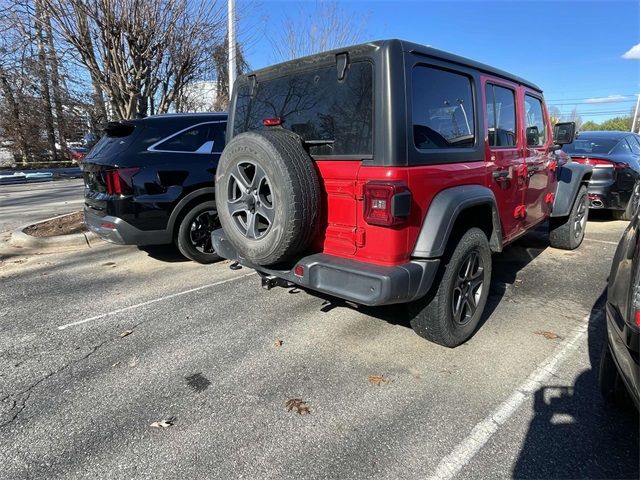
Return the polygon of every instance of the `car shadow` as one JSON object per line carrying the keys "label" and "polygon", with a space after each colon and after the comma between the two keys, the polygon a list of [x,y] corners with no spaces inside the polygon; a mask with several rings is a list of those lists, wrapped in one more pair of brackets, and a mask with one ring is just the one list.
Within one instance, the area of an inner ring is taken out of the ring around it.
{"label": "car shadow", "polygon": [[[524,268],[542,253],[549,246],[548,225],[544,223],[526,234],[499,253],[493,254],[492,259],[493,268],[490,289],[486,306],[477,329],[481,329],[502,300],[510,286],[516,283],[518,272]],[[325,301],[321,309],[323,313],[338,307],[355,308],[365,314],[392,324],[411,328],[412,316],[404,304],[378,307],[357,306],[343,300],[320,294],[316,292],[309,291],[310,294],[321,298]],[[439,284],[442,272],[439,272],[434,281],[434,287]],[[437,287],[432,288],[427,298],[432,298]]]}
{"label": "car shadow", "polygon": [[611,210],[597,209],[590,209],[588,219],[589,222],[607,222],[614,221],[613,215]]}
{"label": "car shadow", "polygon": [[590,367],[579,375],[572,385],[567,385],[557,378],[556,384],[542,387],[534,393],[534,414],[513,470],[513,478],[531,479],[546,478],[639,478],[638,412],[634,409],[621,409],[606,405],[600,395],[597,378],[599,361],[606,336],[604,312],[606,291],[599,296],[591,311],[588,330],[588,351]]}
{"label": "car shadow", "polygon": [[189,262],[190,260],[183,256],[173,244],[167,245],[159,245],[137,246],[138,249],[145,252],[151,258],[165,262],[175,263],[178,262]]}

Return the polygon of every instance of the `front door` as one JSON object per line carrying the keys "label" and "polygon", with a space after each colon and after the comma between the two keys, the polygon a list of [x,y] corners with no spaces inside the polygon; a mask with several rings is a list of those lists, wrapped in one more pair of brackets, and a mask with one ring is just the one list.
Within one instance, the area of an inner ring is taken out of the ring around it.
{"label": "front door", "polygon": [[519,134],[517,114],[517,85],[502,80],[485,77],[483,81],[483,91],[484,95],[486,134],[485,148],[487,152],[489,184],[496,198],[502,224],[504,241],[508,241],[520,234],[523,228],[523,220],[516,214],[523,206],[526,179],[522,176],[525,166],[523,155],[523,140]]}
{"label": "front door", "polygon": [[530,227],[545,219],[551,208],[552,198],[547,195],[555,190],[555,173],[551,171],[550,166],[552,159],[550,155],[550,146],[552,141],[549,127],[543,104],[542,99],[533,93],[525,92],[524,97],[523,110],[525,133],[525,159],[527,167],[527,184],[524,201],[526,210],[525,227]]}

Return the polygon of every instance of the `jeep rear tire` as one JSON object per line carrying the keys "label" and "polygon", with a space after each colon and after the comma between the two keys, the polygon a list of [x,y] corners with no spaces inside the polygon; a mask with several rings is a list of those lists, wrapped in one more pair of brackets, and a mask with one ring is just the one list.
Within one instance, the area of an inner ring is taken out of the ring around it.
{"label": "jeep rear tire", "polygon": [[252,263],[265,266],[285,261],[307,248],[317,228],[320,211],[320,185],[313,161],[304,148],[300,137],[284,129],[272,129],[256,132],[248,132],[235,136],[224,150],[218,166],[216,178],[216,200],[221,224],[228,239],[240,256]]}
{"label": "jeep rear tire", "polygon": [[580,188],[575,198],[569,215],[564,217],[551,217],[549,220],[549,237],[551,246],[558,249],[572,250],[580,246],[584,238],[589,211],[588,206],[588,200],[587,187],[583,185]]}
{"label": "jeep rear tire", "polygon": [[634,188],[628,202],[625,210],[613,210],[612,213],[613,218],[617,220],[629,221],[632,220],[633,216],[638,209],[638,205],[640,204],[640,182],[635,184]]}
{"label": "jeep rear tire", "polygon": [[456,347],[471,338],[477,328],[483,313],[489,291],[492,267],[491,262],[491,253],[488,240],[484,232],[478,228],[471,228],[462,237],[448,257],[448,260],[443,259],[441,279],[436,291],[432,296],[428,296],[409,305],[412,327],[417,334],[433,342],[448,347]]}

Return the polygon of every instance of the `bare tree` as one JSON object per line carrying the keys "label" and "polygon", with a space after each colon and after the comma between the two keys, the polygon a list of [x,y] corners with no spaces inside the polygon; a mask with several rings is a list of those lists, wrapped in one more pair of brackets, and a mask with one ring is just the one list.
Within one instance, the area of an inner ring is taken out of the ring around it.
{"label": "bare tree", "polygon": [[99,103],[100,91],[107,94],[113,114],[119,118],[130,118],[168,111],[190,82],[206,77],[212,68],[211,53],[224,34],[222,11],[217,1],[170,0],[43,0],[47,5],[53,21],[53,26],[77,51],[80,59],[89,72],[94,86],[95,99]]}
{"label": "bare tree", "polygon": [[298,13],[294,16],[286,15],[283,21],[280,35],[271,38],[271,42],[276,60],[284,61],[353,44],[362,41],[368,19],[367,14],[354,21],[347,21],[353,17],[339,7],[335,0],[316,0],[311,9],[306,1]]}

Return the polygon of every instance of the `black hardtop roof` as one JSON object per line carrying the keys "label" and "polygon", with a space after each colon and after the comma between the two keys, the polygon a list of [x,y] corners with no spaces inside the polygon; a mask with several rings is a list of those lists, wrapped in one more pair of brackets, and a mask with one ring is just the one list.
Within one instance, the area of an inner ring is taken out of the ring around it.
{"label": "black hardtop roof", "polygon": [[337,53],[348,52],[352,56],[369,54],[383,49],[382,53],[397,54],[401,52],[408,52],[449,62],[468,67],[521,84],[542,93],[542,89],[533,83],[515,75],[479,62],[447,52],[430,47],[398,39],[387,39],[374,41],[337,49],[308,56],[277,64],[254,71],[241,77],[246,77],[250,75],[263,76],[276,76],[317,64],[325,63],[332,60]]}
{"label": "black hardtop roof", "polygon": [[603,139],[620,140],[635,133],[627,131],[580,131],[577,135],[578,137],[585,138]]}

